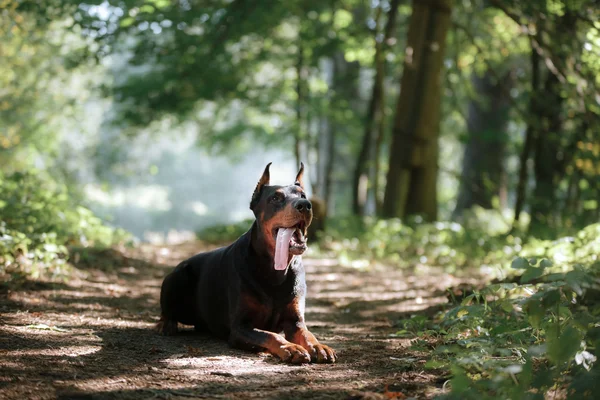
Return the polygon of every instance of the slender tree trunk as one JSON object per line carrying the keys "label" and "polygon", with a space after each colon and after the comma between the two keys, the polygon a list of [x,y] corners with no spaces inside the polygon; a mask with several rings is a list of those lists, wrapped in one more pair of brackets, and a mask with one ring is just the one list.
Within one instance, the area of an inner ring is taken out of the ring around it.
{"label": "slender tree trunk", "polygon": [[[327,206],[328,214],[329,216],[333,210],[333,190],[332,179],[334,167],[334,162],[336,158],[335,146],[337,130],[337,121],[330,116],[327,125],[328,126],[327,133],[328,139],[326,142],[326,151],[323,190],[323,198]],[[331,84],[331,104],[335,103],[335,100],[338,95],[340,81],[343,79],[342,75],[344,71],[341,64],[343,61],[343,54],[335,53],[332,58],[331,79],[330,86]]]}
{"label": "slender tree trunk", "polygon": [[535,182],[536,182],[531,203],[531,219],[529,231],[537,236],[549,236],[554,226],[555,185],[557,168],[557,157],[560,150],[560,136],[562,128],[562,122],[561,111],[563,102],[559,92],[559,82],[555,75],[549,73],[543,89],[545,96],[541,104],[543,111],[544,119],[542,129],[539,130],[535,140],[534,168]]}
{"label": "slender tree trunk", "polygon": [[333,205],[334,198],[333,200],[332,179],[334,166],[334,162],[336,158],[335,146],[336,136],[336,124],[330,124],[329,131],[329,138],[327,146],[327,159],[325,168],[324,197],[325,203],[327,204],[328,210],[332,210]]}
{"label": "slender tree trunk", "polygon": [[513,227],[517,226],[524,206],[526,195],[526,189],[528,177],[528,162],[530,158],[533,147],[534,139],[537,135],[536,133],[538,122],[537,107],[537,99],[540,94],[540,57],[532,43],[531,48],[531,56],[530,60],[531,66],[531,83],[529,103],[529,119],[524,142],[520,157],[520,162],[519,177],[516,190],[516,201]]}
{"label": "slender tree trunk", "polygon": [[563,217],[571,220],[571,222],[575,222],[573,216],[577,215],[576,214],[576,200],[577,202],[576,193],[576,189],[579,185],[579,180],[580,178],[578,169],[574,169],[569,178],[567,188],[564,213]]}
{"label": "slender tree trunk", "polygon": [[513,74],[509,72],[496,83],[491,72],[487,71],[482,78],[474,74],[471,80],[477,97],[470,102],[468,109],[468,138],[465,146],[459,193],[453,217],[460,217],[465,210],[477,205],[485,209],[493,209],[493,199],[496,195],[500,200],[504,171],[505,148],[508,138],[507,130],[509,119],[510,103],[508,98]]}
{"label": "slender tree trunk", "polygon": [[406,215],[421,214],[428,220],[435,220],[437,216],[437,161],[439,149],[438,140],[441,82],[440,82],[447,31],[450,23],[451,0],[432,0],[425,2],[413,0],[413,11],[410,22],[400,94],[397,105],[390,150],[389,167],[382,214],[386,217],[402,217]]}
{"label": "slender tree trunk", "polygon": [[[353,176],[352,187],[353,190],[352,195],[353,200],[352,205],[352,210],[355,215],[363,215],[365,210],[365,204],[367,197],[367,185],[362,184],[368,177],[367,169],[368,159],[371,154],[371,150],[373,126],[378,107],[378,103],[380,99],[380,93],[382,88],[379,84],[380,79],[378,79],[379,70],[376,70],[372,93],[367,112],[365,123],[365,128],[358,157]],[[379,58],[382,48],[381,44],[377,40],[377,36],[379,35],[381,15],[381,6],[377,11],[375,33],[375,61]]]}
{"label": "slender tree trunk", "polygon": [[[355,215],[363,215],[366,197],[366,193],[361,193],[361,186],[361,181],[367,178],[367,172],[366,170],[368,158],[371,152],[372,134],[373,122],[376,111],[379,98],[380,98],[377,92],[381,89],[374,84],[373,94],[369,103],[367,114],[365,131],[363,137],[356,166],[353,174],[352,187],[353,191],[352,196],[353,197],[352,210]],[[366,186],[362,190],[366,192]]]}
{"label": "slender tree trunk", "polygon": [[[387,22],[383,32],[383,40],[377,39],[380,34],[380,22],[383,13],[381,7],[377,10],[375,34],[375,54],[374,58],[375,70],[375,74],[372,92],[367,111],[365,123],[365,128],[359,153],[353,176],[352,186],[353,190],[353,198],[352,209],[354,214],[361,215],[365,212],[365,201],[368,197],[367,193],[361,193],[361,181],[368,180],[369,159],[377,161],[381,145],[377,143],[380,135],[378,134],[374,148],[372,147],[374,131],[382,125],[384,91],[383,82],[385,78],[385,54],[392,36],[394,32],[400,0],[392,0],[390,4],[390,8],[387,14]],[[364,190],[369,190],[367,183]],[[372,181],[376,182],[376,174]],[[377,192],[375,189],[375,194],[377,197]],[[379,168],[375,165],[375,169]]]}
{"label": "slender tree trunk", "polygon": [[[565,166],[561,160],[564,149],[561,143],[561,137],[564,133],[562,111],[564,100],[561,94],[561,82],[555,73],[547,71],[543,92],[543,97],[538,98],[539,114],[541,117],[542,123],[535,140],[534,171],[536,183],[531,201],[531,221],[529,227],[529,233],[541,237],[550,237],[557,228],[556,221],[557,212],[556,201],[556,187],[558,183],[564,176]],[[572,39],[577,20],[572,13],[568,12],[558,19],[556,28],[558,32],[555,40],[560,47],[558,53],[564,57],[559,62],[566,63],[569,56],[566,46]]]}
{"label": "slender tree trunk", "polygon": [[379,83],[381,87],[380,95],[378,119],[376,122],[377,128],[377,135],[375,140],[373,181],[374,181],[373,189],[376,209],[376,214],[380,216],[383,206],[383,196],[381,192],[381,165],[382,147],[385,135],[386,108],[386,104],[385,100],[386,96],[384,83],[385,79],[385,58],[387,53],[387,49],[395,43],[395,37],[396,23],[398,15],[398,8],[400,4],[400,0],[392,0],[388,14],[388,19],[384,34],[384,51],[380,55],[377,65],[379,72]]}
{"label": "slender tree trunk", "polygon": [[[375,141],[374,157],[373,186],[376,214],[378,215],[381,213],[383,198],[380,193],[381,183],[381,158],[382,148],[385,132],[385,93],[382,89],[380,93],[381,98],[379,102],[380,107],[379,109],[378,118],[376,122],[377,128],[377,133]],[[382,74],[382,80],[381,84],[383,89],[383,76]],[[383,69],[383,62],[379,67]]]}
{"label": "slender tree trunk", "polygon": [[296,165],[300,165],[301,159],[302,126],[303,120],[302,116],[303,98],[304,61],[304,51],[301,37],[298,40],[298,49],[296,69],[297,75],[296,89],[297,93],[296,111],[297,121],[297,127],[294,138],[294,152],[296,161]]}

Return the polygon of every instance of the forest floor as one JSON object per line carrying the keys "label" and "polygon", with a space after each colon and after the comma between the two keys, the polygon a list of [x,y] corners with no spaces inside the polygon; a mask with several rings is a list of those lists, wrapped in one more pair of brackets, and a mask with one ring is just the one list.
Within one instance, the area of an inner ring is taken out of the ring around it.
{"label": "forest floor", "polygon": [[288,399],[353,399],[430,398],[442,393],[449,378],[444,372],[425,369],[428,353],[410,349],[411,339],[393,337],[399,329],[398,322],[415,314],[431,316],[447,303],[446,289],[463,282],[439,269],[424,267],[400,270],[385,266],[364,270],[339,266],[335,259],[305,257],[308,286],[306,317],[309,328],[321,341],[337,350],[339,361],[332,365],[285,365],[269,354],[254,354],[229,348],[225,342],[188,330],[173,337],[161,337],[153,331],[159,312],[159,292],[162,279],[180,260],[207,248],[198,242],[166,247],[143,245],[133,249],[109,250],[88,254],[76,263],[78,277],[62,283],[24,281],[18,286],[3,287],[0,293],[0,399],[191,399],[195,398]]}

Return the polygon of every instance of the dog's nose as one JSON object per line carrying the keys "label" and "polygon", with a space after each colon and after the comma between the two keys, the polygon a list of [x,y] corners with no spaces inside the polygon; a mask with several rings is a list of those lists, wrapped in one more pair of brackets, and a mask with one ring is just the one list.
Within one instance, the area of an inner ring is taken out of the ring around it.
{"label": "dog's nose", "polygon": [[297,202],[295,206],[296,209],[301,212],[306,210],[308,211],[312,209],[312,205],[310,201],[305,199],[302,199]]}

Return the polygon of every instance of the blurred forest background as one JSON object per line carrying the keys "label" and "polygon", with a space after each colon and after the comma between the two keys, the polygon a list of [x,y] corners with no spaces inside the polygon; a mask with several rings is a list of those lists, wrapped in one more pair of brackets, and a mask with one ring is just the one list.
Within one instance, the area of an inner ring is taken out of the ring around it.
{"label": "blurred forest background", "polygon": [[[481,267],[491,275],[511,265],[522,280],[500,272],[503,282],[485,288],[491,292],[467,292],[450,319],[477,331],[489,317],[487,299],[496,299],[498,323],[507,342],[546,343],[550,365],[520,353],[521,370],[545,370],[549,378],[532,395],[573,383],[561,373],[576,368],[600,378],[591,357],[598,340],[598,307],[581,310],[575,299],[598,290],[600,198],[600,6],[596,0],[287,0],[50,0],[44,1],[0,0],[0,260],[4,277],[23,272],[34,277],[65,273],[72,248],[111,245],[137,239],[174,241],[194,238],[195,232],[204,232],[206,240],[226,240],[247,228],[249,196],[265,164],[273,160],[276,182],[290,184],[300,160],[307,164],[311,197],[323,205],[320,251],[335,251],[341,262],[360,267],[381,259],[396,265],[431,264],[457,271]],[[514,390],[514,371],[504,370],[506,389],[480,371],[499,370],[480,366],[478,384],[471,382],[472,364],[453,369],[453,390]],[[426,332],[428,322],[420,320],[404,332]],[[536,303],[523,291],[526,284],[537,294]],[[532,380],[519,380],[517,390]]]}

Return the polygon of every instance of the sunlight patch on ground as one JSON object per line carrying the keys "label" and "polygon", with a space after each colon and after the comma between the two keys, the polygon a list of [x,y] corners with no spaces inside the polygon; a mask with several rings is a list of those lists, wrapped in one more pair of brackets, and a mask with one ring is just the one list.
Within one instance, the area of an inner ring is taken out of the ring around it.
{"label": "sunlight patch on ground", "polygon": [[144,389],[146,390],[159,389],[185,389],[192,386],[176,382],[162,381],[160,382],[146,383],[153,380],[151,375],[138,373],[133,376],[128,375],[124,375],[113,377],[103,377],[88,379],[69,379],[57,382],[59,385],[77,389],[85,392],[89,392],[101,394],[103,392],[108,392]]}
{"label": "sunlight patch on ground", "polygon": [[31,356],[56,356],[75,357],[93,354],[103,349],[99,346],[67,346],[65,347],[57,347],[42,349],[36,349],[8,351],[3,354],[10,357]]}
{"label": "sunlight patch on ground", "polygon": [[172,358],[167,359],[160,361],[170,368],[177,367],[194,367],[193,373],[198,373],[197,369],[206,369],[205,373],[226,371],[228,373],[234,375],[238,375],[246,373],[251,373],[256,370],[259,363],[261,371],[267,373],[276,373],[281,370],[281,366],[276,364],[268,364],[262,360],[268,356],[257,357],[256,356],[245,358],[237,356],[198,357],[185,357],[176,355]]}
{"label": "sunlight patch on ground", "polygon": [[378,315],[395,312],[397,313],[414,312],[420,311],[428,308],[434,305],[447,303],[448,299],[444,297],[432,298],[427,299],[427,303],[425,305],[422,299],[419,302],[419,296],[415,299],[410,299],[406,301],[388,305],[382,305],[371,309],[359,311],[359,315],[364,318],[374,317]]}

